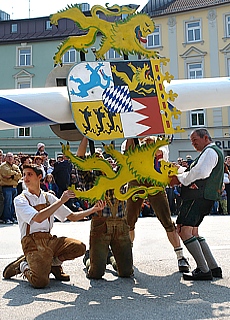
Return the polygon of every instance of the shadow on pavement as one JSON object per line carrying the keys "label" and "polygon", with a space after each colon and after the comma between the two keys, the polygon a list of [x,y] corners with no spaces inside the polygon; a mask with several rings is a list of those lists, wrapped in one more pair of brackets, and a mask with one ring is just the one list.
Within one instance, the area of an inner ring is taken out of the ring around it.
{"label": "shadow on pavement", "polygon": [[[41,314],[34,319],[38,320],[49,319],[65,319],[69,320],[73,319],[102,320],[114,319],[135,320],[135,319],[142,320],[143,317],[148,320],[155,319],[162,319],[166,320],[175,319],[220,319],[220,313],[222,317],[230,317],[229,288],[219,285],[219,281],[211,281],[187,282],[181,281],[181,273],[176,273],[166,276],[155,276],[140,272],[136,267],[134,278],[116,278],[112,281],[104,280],[90,280],[90,287],[86,290],[76,286],[51,280],[50,286],[44,289],[33,289],[28,282],[21,279],[11,280],[19,284],[15,288],[5,293],[2,299],[9,299],[8,306],[16,306],[29,305],[36,301],[46,304],[49,303],[49,309],[55,303],[55,309],[42,313],[42,306],[41,309]],[[115,274],[113,271],[108,270],[105,272]],[[57,302],[61,307],[56,307]],[[67,295],[69,299],[63,299]]]}

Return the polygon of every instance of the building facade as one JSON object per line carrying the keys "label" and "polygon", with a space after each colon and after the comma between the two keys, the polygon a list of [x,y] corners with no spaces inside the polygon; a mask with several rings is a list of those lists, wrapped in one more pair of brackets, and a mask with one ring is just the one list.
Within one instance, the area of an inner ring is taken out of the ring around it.
{"label": "building facade", "polygon": [[[54,67],[53,58],[59,44],[69,36],[82,34],[73,21],[68,19],[60,19],[58,27],[50,24],[49,17],[40,17],[42,18],[0,21],[0,86],[0,90],[9,89],[17,89],[45,87],[66,86],[66,79],[69,71],[73,64],[82,61],[82,55],[74,49],[70,49],[63,57],[63,65]],[[41,142],[45,144],[50,157],[54,157],[61,152],[60,141],[65,142],[54,133],[49,126],[35,126],[31,127],[14,129],[0,131],[0,149],[3,149],[4,153],[10,151],[16,154],[20,152],[27,154],[35,154],[37,143]],[[95,61],[94,53],[90,50],[84,57],[87,61]],[[74,152],[77,147],[79,142],[71,142],[71,146]],[[55,111],[55,100],[54,102],[54,113]],[[109,51],[108,55],[113,54]]]}
{"label": "building facade", "polygon": [[[155,30],[153,34],[148,37],[147,46],[158,51],[160,55],[170,59],[170,63],[164,68],[164,72],[169,71],[174,77],[174,79],[187,79],[217,77],[230,77],[230,0],[152,0],[141,10],[150,15],[155,23]],[[187,112],[183,112],[179,120],[174,121],[174,125],[184,128],[184,132],[179,134],[175,134],[173,142],[170,146],[170,156],[171,160],[175,160],[179,157],[184,157],[189,154],[195,157],[197,154],[193,149],[189,141],[189,136],[192,130],[197,127],[207,127],[216,144],[223,150],[225,155],[230,155],[230,107],[224,107],[222,108],[217,108],[194,110]]]}
{"label": "building facade", "polygon": [[[76,34],[77,30],[71,21],[62,21],[60,31],[54,26],[50,26],[49,17],[41,17],[43,18],[15,20],[0,21],[0,54],[1,58],[0,63],[1,76],[0,79],[0,89],[16,89],[46,87],[46,80],[49,74],[54,68],[52,58],[60,41],[69,34]],[[49,126],[31,127],[0,131],[0,147],[5,152],[11,151],[14,153],[35,154],[37,143],[41,142],[45,143],[49,155],[53,157],[56,153],[60,152],[60,140],[52,131]]]}
{"label": "building facade", "polygon": [[[17,89],[45,87],[66,86],[66,81],[70,68],[76,63],[83,61],[95,61],[95,57],[93,48],[85,54],[78,52],[74,49],[70,49],[63,57],[62,62],[62,66],[54,66],[53,57],[61,41],[65,40],[68,36],[82,35],[83,33],[72,20],[66,19],[59,20],[58,27],[50,24],[49,17],[42,17],[38,18],[17,20],[0,21],[0,70],[2,76],[0,78],[0,90],[9,89]],[[50,126],[37,126],[0,131],[0,149],[3,149],[4,153],[10,151],[16,154],[20,152],[27,154],[35,154],[37,143],[41,142],[46,145],[46,150],[50,157],[54,157],[61,152],[60,142],[64,143],[71,137],[76,137],[80,139],[82,135],[76,134],[72,124],[67,124],[60,129],[58,125]],[[125,59],[111,48],[106,54],[106,59]],[[74,153],[79,144],[79,141],[71,141],[71,149]],[[83,5],[82,9],[87,17],[90,13],[88,4]],[[101,37],[99,33],[93,46],[98,47]],[[102,147],[101,142],[95,142],[95,147]],[[128,57],[131,61],[137,58],[131,55]],[[63,128],[61,139],[57,136]],[[104,20],[107,18],[102,13],[98,12],[99,16],[102,14]],[[119,148],[121,140],[115,145]],[[65,129],[67,134],[62,134]],[[55,111],[55,100],[53,110]],[[63,135],[65,139],[63,142]]]}

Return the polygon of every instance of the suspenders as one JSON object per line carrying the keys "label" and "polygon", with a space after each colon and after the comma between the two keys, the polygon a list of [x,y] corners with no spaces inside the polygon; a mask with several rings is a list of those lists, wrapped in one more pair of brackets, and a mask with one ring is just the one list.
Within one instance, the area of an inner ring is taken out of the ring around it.
{"label": "suspenders", "polygon": [[[28,201],[30,206],[31,206],[37,210],[39,211],[51,205],[50,204],[50,203],[48,199],[47,193],[43,192],[41,192],[45,195],[46,203],[44,204],[39,204],[35,206],[32,206],[27,196],[24,193],[23,195],[27,200]],[[31,225],[27,224],[26,235],[29,235],[30,233],[30,226]],[[50,227],[50,217],[48,218],[49,224]],[[50,233],[50,229],[49,227],[49,231]]]}

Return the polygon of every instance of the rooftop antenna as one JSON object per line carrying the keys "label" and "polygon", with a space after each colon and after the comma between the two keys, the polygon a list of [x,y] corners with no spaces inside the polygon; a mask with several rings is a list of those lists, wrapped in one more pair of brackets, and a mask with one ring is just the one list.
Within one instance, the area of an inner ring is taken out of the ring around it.
{"label": "rooftop antenna", "polygon": [[29,19],[30,17],[30,0],[29,1]]}

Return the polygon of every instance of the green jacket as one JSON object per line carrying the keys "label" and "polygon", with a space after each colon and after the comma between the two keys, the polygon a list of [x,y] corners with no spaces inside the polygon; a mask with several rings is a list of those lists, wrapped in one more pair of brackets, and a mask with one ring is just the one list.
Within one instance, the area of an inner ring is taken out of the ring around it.
{"label": "green jacket", "polygon": [[[218,155],[218,160],[217,164],[213,169],[209,177],[205,179],[196,180],[189,186],[182,186],[181,197],[185,200],[200,198],[211,200],[218,200],[220,196],[222,188],[223,183],[224,169],[224,160],[223,155],[220,149],[215,145],[211,145],[204,149],[191,165],[186,171],[190,171],[190,169],[196,165],[199,159],[203,153],[207,148],[212,148]],[[197,189],[191,189],[194,184],[199,188]],[[206,160],[209,161],[209,159]]]}

